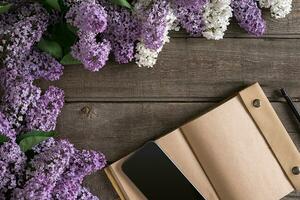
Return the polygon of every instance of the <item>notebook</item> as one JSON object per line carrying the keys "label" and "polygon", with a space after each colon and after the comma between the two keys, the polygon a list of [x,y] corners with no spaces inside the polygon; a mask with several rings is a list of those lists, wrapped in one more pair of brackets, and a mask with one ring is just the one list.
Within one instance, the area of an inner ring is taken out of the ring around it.
{"label": "notebook", "polygon": [[[296,175],[292,173],[292,169],[300,165],[300,156],[298,151],[264,93],[258,83],[257,83],[241,91],[240,92],[217,107],[166,135],[154,141],[171,160],[196,189],[208,200],[275,200],[280,199],[295,190],[300,190],[300,175]],[[129,155],[106,167],[105,171],[112,184],[122,200],[141,200],[146,199],[144,195],[126,175],[122,170],[122,163],[131,156]]]}

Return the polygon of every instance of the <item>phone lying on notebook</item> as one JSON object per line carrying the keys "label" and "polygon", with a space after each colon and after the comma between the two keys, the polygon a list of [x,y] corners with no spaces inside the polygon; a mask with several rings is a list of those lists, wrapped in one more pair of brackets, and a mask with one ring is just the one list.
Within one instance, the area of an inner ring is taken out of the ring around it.
{"label": "phone lying on notebook", "polygon": [[150,142],[146,144],[139,150],[132,155],[123,163],[122,168],[123,171],[136,186],[144,195],[147,199],[152,200],[166,200],[170,199],[175,200],[206,200],[197,190],[186,178],[175,165],[166,155],[155,142]]}

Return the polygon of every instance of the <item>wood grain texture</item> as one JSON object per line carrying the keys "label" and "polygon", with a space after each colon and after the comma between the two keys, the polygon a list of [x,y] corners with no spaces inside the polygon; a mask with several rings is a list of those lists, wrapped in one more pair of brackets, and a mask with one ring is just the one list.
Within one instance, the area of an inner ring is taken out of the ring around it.
{"label": "wood grain texture", "polygon": [[[299,38],[300,34],[300,0],[294,0],[292,13],[285,19],[276,20],[269,17],[270,13],[264,12],[268,26],[268,31],[264,38],[256,38],[250,37],[241,30],[236,23],[232,24],[227,34],[229,38],[219,41],[209,41],[202,38],[190,38],[182,32],[173,34],[174,37],[159,56],[158,62],[154,69],[142,69],[133,64],[121,65],[111,62],[99,73],[91,73],[79,66],[67,66],[63,78],[54,84],[66,90],[66,101],[158,101],[199,101],[227,96],[235,90],[237,86],[243,87],[253,82],[258,81],[263,85],[267,95],[274,100],[278,100],[278,96],[273,91],[279,87],[286,87],[296,101],[300,95],[298,78],[300,77],[300,42]],[[50,83],[42,82],[40,83],[44,88]]]}
{"label": "wood grain texture", "polygon": [[[174,38],[171,43],[166,45],[165,49],[160,55],[157,65],[152,69],[138,68],[135,64],[119,65],[115,63],[111,63],[98,73],[92,73],[85,70],[80,66],[67,66],[62,79],[54,84],[66,90],[66,101],[178,101],[198,101],[221,97],[222,98],[243,87],[257,81],[261,83],[268,97],[274,100],[278,100],[278,95],[273,91],[281,87],[286,87],[291,95],[297,99],[300,95],[300,84],[299,80],[300,74],[300,40],[296,39],[226,39],[219,41],[210,41],[198,38]],[[44,82],[40,85],[44,87],[48,84]]]}
{"label": "wood grain texture", "polygon": [[[161,136],[204,112],[209,108],[216,105],[216,103],[130,103],[100,103],[84,102],[82,103],[67,103],[59,120],[57,130],[61,133],[61,137],[70,139],[78,148],[82,148],[98,150],[105,153],[109,162],[113,162],[133,151],[142,145],[147,141]],[[93,193],[102,197],[102,199],[117,199],[116,195],[103,172],[100,172],[95,175],[89,177],[86,181],[86,185],[90,187]],[[300,142],[299,127],[292,116],[288,107],[285,103],[275,102],[273,106],[299,149],[300,149]],[[297,105],[300,107],[300,103]]]}
{"label": "wood grain texture", "polygon": [[[285,87],[300,107],[300,0],[293,0],[293,12],[285,19],[277,20],[270,18],[269,11],[263,12],[268,26],[266,35],[261,38],[257,38],[247,35],[235,22],[231,24],[224,40],[218,41],[209,41],[202,38],[191,38],[182,31],[172,33],[171,43],[167,44],[159,57],[157,65],[152,69],[145,69],[139,68],[134,64],[121,65],[111,62],[98,73],[90,73],[81,66],[67,66],[62,79],[54,84],[65,90],[67,103],[59,120],[57,130],[61,133],[61,137],[70,139],[79,148],[92,149],[104,152],[110,162],[115,161],[137,148],[147,141],[158,137],[181,125],[204,111],[229,95],[256,81],[260,82],[269,99],[273,101],[273,105],[299,150],[300,148],[300,129],[283,100],[276,90],[280,87]],[[104,200],[119,199],[102,171],[87,178],[85,183],[93,192]],[[300,194],[294,193],[283,199],[288,200],[295,200],[300,198]],[[43,81],[37,81],[45,89],[50,83]]]}

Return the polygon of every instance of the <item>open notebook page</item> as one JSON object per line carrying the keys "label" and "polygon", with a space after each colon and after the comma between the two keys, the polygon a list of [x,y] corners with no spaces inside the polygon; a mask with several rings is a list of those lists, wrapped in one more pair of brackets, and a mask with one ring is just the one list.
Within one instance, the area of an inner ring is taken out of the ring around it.
{"label": "open notebook page", "polygon": [[280,199],[289,193],[294,190],[268,146],[256,125],[250,115],[244,107],[243,103],[238,95],[220,106],[195,120],[183,126],[181,129],[213,186],[217,194],[221,200],[269,200]]}

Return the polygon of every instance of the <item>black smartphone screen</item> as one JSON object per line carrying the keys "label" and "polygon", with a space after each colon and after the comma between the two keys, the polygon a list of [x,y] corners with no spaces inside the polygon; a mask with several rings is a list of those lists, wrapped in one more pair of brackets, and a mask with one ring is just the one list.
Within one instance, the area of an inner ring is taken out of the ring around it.
{"label": "black smartphone screen", "polygon": [[159,147],[158,145],[153,142],[149,142],[125,161],[122,166],[122,169],[129,178],[144,195],[147,199],[152,200],[170,200],[168,199],[177,200],[205,200],[204,198],[194,187],[179,170],[174,164],[165,154]]}

